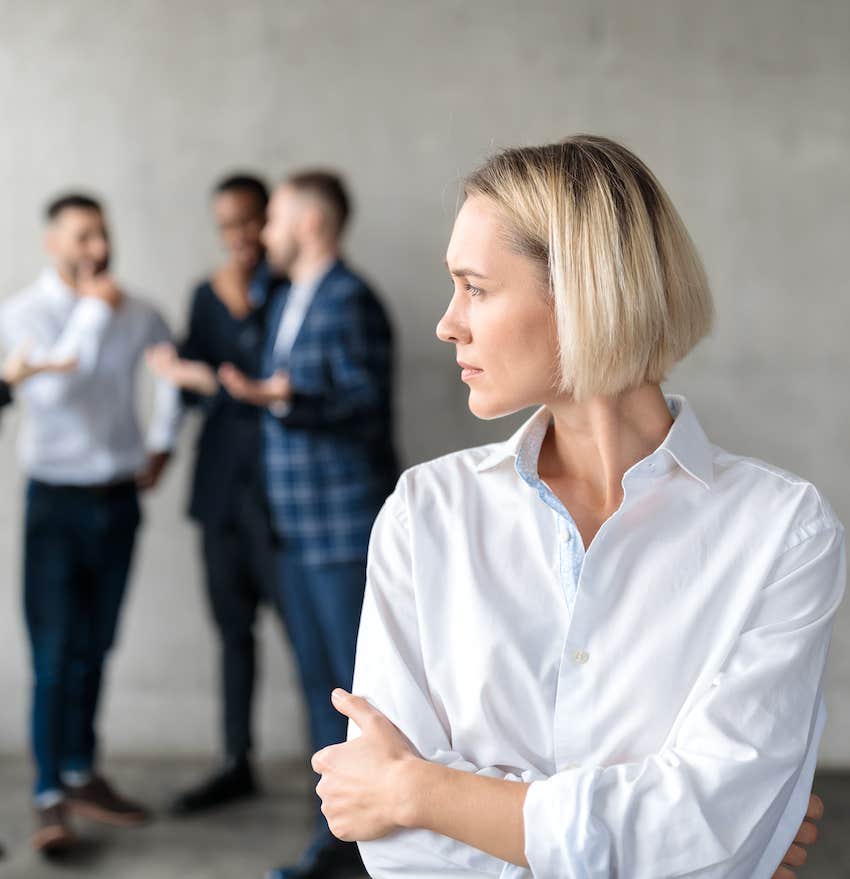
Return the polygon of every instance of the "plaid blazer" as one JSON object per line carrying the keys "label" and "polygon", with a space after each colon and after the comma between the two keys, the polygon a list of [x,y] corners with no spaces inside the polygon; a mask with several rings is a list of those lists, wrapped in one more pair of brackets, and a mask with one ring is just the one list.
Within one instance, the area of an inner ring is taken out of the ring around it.
{"label": "plaid blazer", "polygon": [[367,284],[339,260],[319,283],[287,360],[275,356],[274,345],[288,291],[288,284],[271,293],[263,365],[264,375],[287,369],[294,390],[289,411],[280,416],[266,410],[263,419],[264,452],[269,501],[276,534],[299,551],[306,565],[365,559],[372,523],[398,478],[398,465],[393,442],[392,384],[393,354],[392,329],[383,307]]}

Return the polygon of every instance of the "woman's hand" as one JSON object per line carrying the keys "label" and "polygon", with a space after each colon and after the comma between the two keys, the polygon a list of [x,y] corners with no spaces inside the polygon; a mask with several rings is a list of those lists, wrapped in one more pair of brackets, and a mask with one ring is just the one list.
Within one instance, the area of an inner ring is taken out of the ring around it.
{"label": "woman's hand", "polygon": [[404,735],[380,712],[363,699],[337,688],[332,694],[332,703],[338,711],[353,720],[361,730],[361,737],[324,748],[312,756],[312,767],[321,777],[316,790],[322,801],[322,811],[334,836],[345,841],[365,841],[379,838],[403,826],[406,803],[404,780],[413,764],[421,761]]}
{"label": "woman's hand", "polygon": [[206,396],[213,396],[218,390],[219,384],[214,369],[205,362],[182,359],[178,356],[175,346],[167,341],[149,347],[145,352],[145,360],[152,373],[182,389]]}
{"label": "woman's hand", "polygon": [[804,865],[807,859],[807,850],[805,846],[814,844],[818,837],[818,831],[815,823],[821,819],[824,813],[824,803],[817,795],[811,794],[806,815],[794,841],[785,855],[782,863],[771,879],[795,879],[796,874],[794,870]]}

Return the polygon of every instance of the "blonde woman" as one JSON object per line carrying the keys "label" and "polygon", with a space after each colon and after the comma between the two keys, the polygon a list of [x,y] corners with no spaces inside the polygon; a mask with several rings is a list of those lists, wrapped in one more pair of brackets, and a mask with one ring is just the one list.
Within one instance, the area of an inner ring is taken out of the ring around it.
{"label": "blonde woman", "polygon": [[800,477],[712,445],[687,399],[662,394],[661,380],[711,329],[713,306],[699,258],[681,220],[652,172],[628,150],[604,138],[579,136],[558,144],[501,152],[468,178],[446,257],[455,292],[436,332],[455,349],[474,415],[488,420],[536,405],[538,411],[507,441],[454,453],[406,471],[373,529],[353,695],[335,690],[333,703],[351,719],[349,740],[314,755],[324,812],[335,835],[358,840],[371,877],[535,876],[550,879],[766,878],[792,875],[813,833],[806,812],[824,716],[822,682],[832,622],[844,590],[844,529],[818,490]]}

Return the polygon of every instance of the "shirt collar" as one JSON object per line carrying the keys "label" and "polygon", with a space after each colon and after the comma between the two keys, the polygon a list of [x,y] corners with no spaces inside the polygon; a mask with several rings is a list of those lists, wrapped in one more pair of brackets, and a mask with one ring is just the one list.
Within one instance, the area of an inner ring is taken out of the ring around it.
{"label": "shirt collar", "polygon": [[[629,471],[635,470],[651,459],[665,458],[674,463],[709,490],[713,481],[713,449],[695,414],[685,397],[673,394],[664,396],[674,422],[663,442],[651,455],[634,465]],[[525,479],[536,474],[538,457],[542,443],[552,419],[551,412],[542,405],[509,439],[496,445],[492,450],[475,468],[479,473],[493,468],[506,461],[513,459],[518,473]]]}
{"label": "shirt collar", "polygon": [[292,281],[290,293],[298,292],[305,297],[313,295],[340,261],[338,257],[334,256],[323,264],[307,279],[297,283]]}
{"label": "shirt collar", "polygon": [[59,299],[64,300],[72,299],[77,296],[76,292],[63,280],[56,269],[52,266],[48,266],[43,269],[40,275],[39,282],[42,288],[46,290],[53,296]]}

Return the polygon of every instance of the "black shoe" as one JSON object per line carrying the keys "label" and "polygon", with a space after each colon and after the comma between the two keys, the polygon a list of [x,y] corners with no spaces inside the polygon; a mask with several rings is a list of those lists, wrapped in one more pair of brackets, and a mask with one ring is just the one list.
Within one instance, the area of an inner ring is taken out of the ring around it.
{"label": "black shoe", "polygon": [[177,797],[171,808],[172,815],[188,815],[231,803],[237,800],[252,797],[259,792],[249,761],[241,761],[231,766],[227,766],[214,774],[200,785],[185,792]]}
{"label": "black shoe", "polygon": [[356,843],[343,843],[336,840],[331,844],[317,850],[309,848],[306,855],[297,865],[269,870],[264,879],[349,879],[349,877],[367,877]]}

